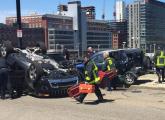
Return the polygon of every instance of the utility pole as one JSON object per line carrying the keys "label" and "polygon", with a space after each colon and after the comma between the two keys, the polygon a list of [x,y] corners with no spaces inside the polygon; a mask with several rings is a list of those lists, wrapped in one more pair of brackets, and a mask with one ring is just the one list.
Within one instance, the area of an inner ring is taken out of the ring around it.
{"label": "utility pole", "polygon": [[21,13],[20,0],[16,0],[16,6],[17,20],[17,35],[19,42],[19,48],[23,49],[22,48],[22,32],[21,19]]}

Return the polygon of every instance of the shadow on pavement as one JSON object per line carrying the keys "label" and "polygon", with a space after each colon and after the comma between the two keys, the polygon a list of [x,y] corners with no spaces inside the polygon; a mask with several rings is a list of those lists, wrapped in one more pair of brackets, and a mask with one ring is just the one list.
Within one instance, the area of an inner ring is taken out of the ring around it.
{"label": "shadow on pavement", "polygon": [[35,98],[44,99],[57,99],[69,97],[68,95],[60,95],[48,96],[41,96],[29,95],[30,96]]}
{"label": "shadow on pavement", "polygon": [[152,80],[137,80],[135,84],[133,85],[139,85],[144,84],[150,82],[152,82]]}
{"label": "shadow on pavement", "polygon": [[98,100],[94,101],[88,101],[90,102],[84,101],[83,103],[86,105],[95,105],[103,103],[112,102],[116,100],[112,100],[104,99],[103,101],[99,102]]}
{"label": "shadow on pavement", "polygon": [[112,93],[114,91],[127,91],[129,89],[127,88],[117,88],[113,90],[112,89]]}

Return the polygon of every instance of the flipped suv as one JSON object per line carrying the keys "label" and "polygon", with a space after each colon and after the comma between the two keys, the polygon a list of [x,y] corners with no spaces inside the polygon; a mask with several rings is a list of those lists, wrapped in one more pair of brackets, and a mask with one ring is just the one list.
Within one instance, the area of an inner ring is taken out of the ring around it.
{"label": "flipped suv", "polygon": [[62,95],[66,95],[67,93],[67,89],[71,86],[77,84],[78,80],[78,79],[77,75],[70,74],[66,69],[59,68],[59,64],[58,63],[41,52],[42,50],[39,48],[28,48],[23,50],[18,48],[13,48],[10,44],[6,43],[2,45],[1,44],[0,52],[6,57],[6,61],[10,68],[10,77],[14,82],[12,83],[18,83],[18,81],[20,81],[27,87],[24,89],[27,89],[35,95],[38,96],[47,96]]}

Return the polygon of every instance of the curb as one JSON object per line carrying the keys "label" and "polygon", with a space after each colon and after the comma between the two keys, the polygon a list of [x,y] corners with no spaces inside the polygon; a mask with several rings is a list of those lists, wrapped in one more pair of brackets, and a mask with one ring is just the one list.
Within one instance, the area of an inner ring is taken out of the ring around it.
{"label": "curb", "polygon": [[165,88],[160,87],[156,87],[144,86],[133,85],[129,88],[135,88],[146,89],[159,90],[165,90]]}

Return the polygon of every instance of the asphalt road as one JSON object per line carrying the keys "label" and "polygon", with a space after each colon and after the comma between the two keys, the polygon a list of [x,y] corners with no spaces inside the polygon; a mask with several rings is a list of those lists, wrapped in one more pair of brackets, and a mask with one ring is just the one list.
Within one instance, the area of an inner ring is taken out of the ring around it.
{"label": "asphalt road", "polygon": [[96,100],[95,94],[89,94],[86,98],[83,104],[78,104],[74,99],[68,98],[56,98],[42,99],[36,98],[29,96],[24,96],[18,99],[12,100],[0,100],[0,120],[165,120],[165,91],[161,90],[142,89],[136,88],[131,88],[127,90],[120,90],[111,92],[103,91],[104,97],[106,99],[104,103],[96,104],[92,101]]}

